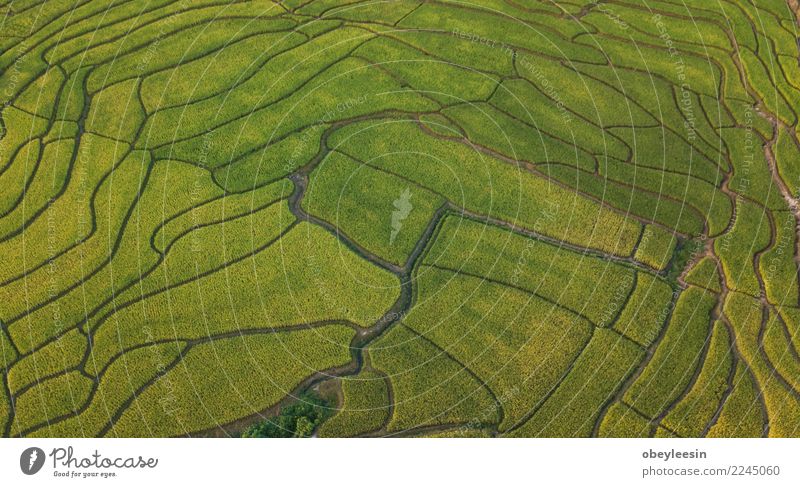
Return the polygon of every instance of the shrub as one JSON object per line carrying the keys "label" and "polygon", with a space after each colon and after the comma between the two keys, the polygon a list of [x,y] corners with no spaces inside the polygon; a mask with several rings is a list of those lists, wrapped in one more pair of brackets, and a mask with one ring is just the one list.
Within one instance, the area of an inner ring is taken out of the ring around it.
{"label": "shrub", "polygon": [[[350,328],[338,324],[310,330],[237,336],[209,341],[195,346],[184,355],[180,365],[170,369],[140,393],[120,417],[108,435],[119,436],[170,436],[188,434],[217,427],[273,406],[308,377],[316,372],[343,365],[351,360],[349,344],[356,333]],[[197,397],[196,390],[204,391],[202,397]]]}
{"label": "shrub", "polygon": [[252,425],[242,432],[242,437],[249,438],[303,438],[310,437],[314,431],[326,418],[329,414],[329,404],[321,398],[311,393],[305,393],[297,398],[292,404],[282,407],[278,416],[264,420]]}

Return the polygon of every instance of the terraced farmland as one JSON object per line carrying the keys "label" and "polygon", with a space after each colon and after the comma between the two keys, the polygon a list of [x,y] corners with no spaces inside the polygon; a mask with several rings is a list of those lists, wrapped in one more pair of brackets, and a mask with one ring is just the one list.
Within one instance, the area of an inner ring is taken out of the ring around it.
{"label": "terraced farmland", "polygon": [[[800,8],[795,0],[562,0],[355,0],[215,1],[0,0],[0,365],[0,431],[3,436],[224,436],[286,428],[297,436],[563,436],[792,437],[800,435],[800,124]],[[296,403],[313,396],[313,422]]]}

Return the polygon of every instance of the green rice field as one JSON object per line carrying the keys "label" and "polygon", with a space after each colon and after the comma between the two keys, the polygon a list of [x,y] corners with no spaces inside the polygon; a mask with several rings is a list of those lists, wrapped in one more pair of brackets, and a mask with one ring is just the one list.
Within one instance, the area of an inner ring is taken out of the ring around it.
{"label": "green rice field", "polygon": [[800,437],[800,7],[795,0],[472,0],[0,0],[0,437],[320,436],[331,437]]}

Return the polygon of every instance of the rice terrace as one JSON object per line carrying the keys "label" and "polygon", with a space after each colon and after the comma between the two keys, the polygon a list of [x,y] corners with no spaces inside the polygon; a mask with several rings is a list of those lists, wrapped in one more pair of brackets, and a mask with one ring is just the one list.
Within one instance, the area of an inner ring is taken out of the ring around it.
{"label": "rice terrace", "polygon": [[767,437],[800,437],[800,312],[798,226],[800,215],[800,7],[797,0],[282,0],[0,0],[0,364],[0,436],[11,437]]}

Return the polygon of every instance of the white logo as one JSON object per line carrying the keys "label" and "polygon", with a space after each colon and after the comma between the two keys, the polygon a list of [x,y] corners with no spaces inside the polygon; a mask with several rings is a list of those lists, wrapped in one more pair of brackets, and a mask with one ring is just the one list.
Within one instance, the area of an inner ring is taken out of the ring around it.
{"label": "white logo", "polygon": [[410,201],[412,195],[410,189],[407,187],[393,203],[393,204],[396,209],[392,212],[391,223],[390,245],[392,245],[397,235],[403,227],[402,223],[408,216],[413,209],[413,205]]}

